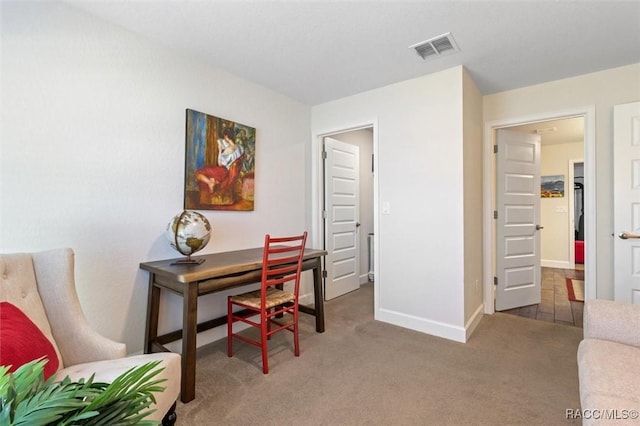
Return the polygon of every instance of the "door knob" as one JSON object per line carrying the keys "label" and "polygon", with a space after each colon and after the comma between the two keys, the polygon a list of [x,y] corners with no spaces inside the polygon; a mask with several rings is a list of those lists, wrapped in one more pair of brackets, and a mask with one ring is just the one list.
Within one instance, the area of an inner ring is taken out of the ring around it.
{"label": "door knob", "polygon": [[640,239],[640,235],[635,234],[631,233],[625,231],[625,232],[620,233],[618,236],[619,238],[624,240],[629,239]]}
{"label": "door knob", "polygon": [[356,224],[356,227],[360,227],[361,225],[358,221]]}
{"label": "door knob", "polygon": [[540,225],[536,225],[536,231],[543,229],[544,229],[544,227]]}

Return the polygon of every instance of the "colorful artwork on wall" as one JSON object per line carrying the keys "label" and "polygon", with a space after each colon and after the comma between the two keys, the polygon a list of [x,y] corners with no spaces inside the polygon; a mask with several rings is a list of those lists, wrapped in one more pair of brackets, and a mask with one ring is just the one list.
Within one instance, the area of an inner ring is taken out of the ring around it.
{"label": "colorful artwork on wall", "polygon": [[564,197],[564,175],[552,175],[548,176],[541,176],[541,198],[547,198]]}
{"label": "colorful artwork on wall", "polygon": [[255,128],[229,120],[217,117],[193,110],[186,109],[186,151],[184,205],[185,209],[250,211],[254,211],[255,147]]}

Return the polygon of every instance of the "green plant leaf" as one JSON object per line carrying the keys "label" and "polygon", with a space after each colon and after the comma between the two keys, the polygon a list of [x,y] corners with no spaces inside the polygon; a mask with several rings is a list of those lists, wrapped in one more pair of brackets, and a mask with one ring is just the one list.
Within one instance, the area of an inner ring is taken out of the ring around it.
{"label": "green plant leaf", "polygon": [[12,373],[8,373],[8,367],[0,365],[0,424],[9,426],[84,425],[126,426],[130,425],[147,426],[159,423],[143,419],[156,410],[148,408],[156,402],[154,392],[161,392],[166,388],[159,385],[167,379],[154,379],[163,369],[158,367],[159,361],[150,362],[130,369],[119,376],[111,383],[94,382],[94,375],[73,382],[68,376],[61,380],[56,381],[52,378],[44,380],[43,371],[46,360],[39,359],[25,364]]}

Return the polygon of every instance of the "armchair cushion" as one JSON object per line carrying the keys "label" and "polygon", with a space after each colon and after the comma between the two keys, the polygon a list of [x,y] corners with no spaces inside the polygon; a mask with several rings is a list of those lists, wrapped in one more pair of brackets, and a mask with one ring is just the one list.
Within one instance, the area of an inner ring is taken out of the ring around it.
{"label": "armchair cushion", "polygon": [[163,352],[158,353],[130,356],[113,360],[96,361],[70,366],[60,370],[56,374],[56,380],[61,380],[68,376],[72,380],[83,378],[88,379],[93,373],[95,382],[110,383],[121,374],[133,367],[157,360],[161,361],[158,367],[163,369],[156,377],[156,379],[168,379],[160,385],[166,390],[155,394],[156,402],[152,408],[157,410],[144,420],[162,420],[166,411],[176,400],[180,392],[181,362],[181,356],[175,353]]}
{"label": "armchair cushion", "polygon": [[60,363],[55,348],[51,342],[26,314],[9,302],[1,302],[0,307],[0,365],[11,366],[9,371],[14,371],[22,365],[33,360],[43,357],[49,360],[44,368],[44,374],[45,380],[57,371]]}
{"label": "armchair cushion", "polygon": [[585,339],[580,343],[578,351],[579,383],[581,406],[583,410],[592,409],[599,409],[636,410],[640,409],[640,397],[638,393],[638,384],[640,380],[640,365],[637,361],[638,355],[638,348],[609,340],[591,339]]}
{"label": "armchair cushion", "polygon": [[584,310],[584,335],[585,339],[599,339],[612,341],[638,347],[640,347],[640,316],[640,306],[634,304],[617,302],[608,300],[594,299],[585,303]]}

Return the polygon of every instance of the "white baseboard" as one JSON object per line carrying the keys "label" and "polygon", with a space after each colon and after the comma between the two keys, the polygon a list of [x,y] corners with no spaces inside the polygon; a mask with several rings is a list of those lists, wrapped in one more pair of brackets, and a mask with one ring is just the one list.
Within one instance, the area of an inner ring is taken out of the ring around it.
{"label": "white baseboard", "polygon": [[572,269],[572,267],[568,261],[563,261],[545,260],[541,260],[541,266],[544,267],[554,268],[565,269]]}
{"label": "white baseboard", "polygon": [[484,304],[480,304],[476,310],[472,315],[465,325],[466,335],[466,342],[471,335],[479,324],[484,314]]}
{"label": "white baseboard", "polygon": [[299,296],[299,303],[303,305],[314,305],[315,301],[315,298],[313,293],[309,293],[302,295],[301,293]]}
{"label": "white baseboard", "polygon": [[384,309],[380,309],[375,312],[375,319],[384,322],[432,335],[463,343],[466,343],[466,330],[462,327],[405,314]]}

